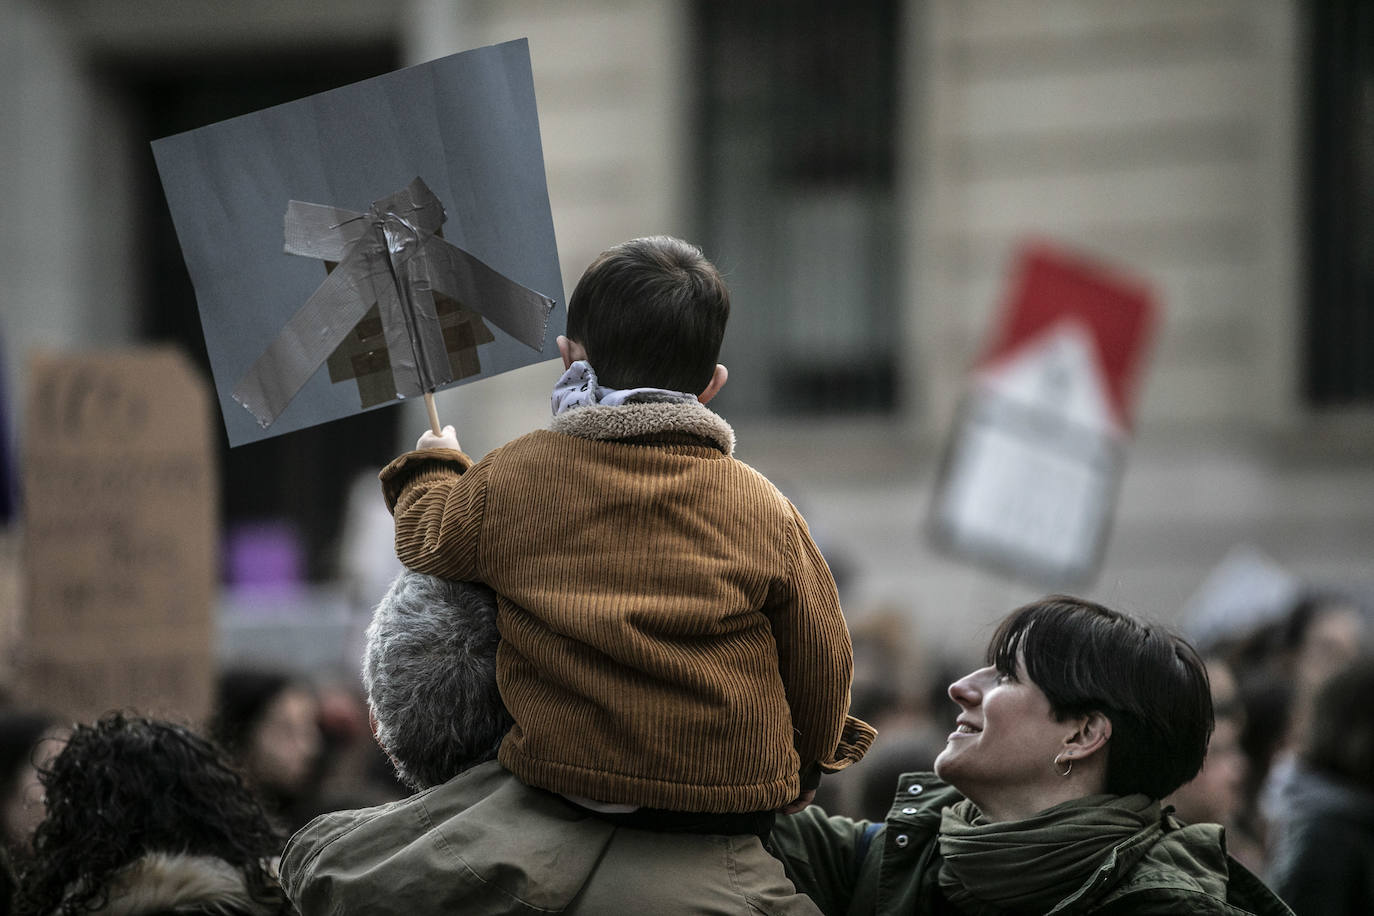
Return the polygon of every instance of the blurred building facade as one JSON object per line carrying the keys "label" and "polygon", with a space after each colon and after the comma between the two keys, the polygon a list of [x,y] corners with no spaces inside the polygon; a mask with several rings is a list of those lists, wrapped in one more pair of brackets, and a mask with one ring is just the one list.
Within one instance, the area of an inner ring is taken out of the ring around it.
{"label": "blurred building facade", "polygon": [[[1003,578],[933,552],[923,534],[938,459],[972,364],[1001,302],[1012,255],[1026,239],[1049,239],[1118,265],[1151,283],[1163,308],[1111,541],[1100,577],[1078,590],[1122,608],[1168,619],[1237,543],[1253,544],[1308,581],[1357,585],[1374,580],[1374,399],[1314,394],[1308,377],[1311,316],[1312,6],[1295,0],[898,0],[850,5],[507,0],[270,0],[4,0],[0,15],[0,173],[3,336],[12,393],[24,391],[23,354],[33,347],[86,347],[153,336],[145,300],[154,263],[146,230],[146,112],[182,74],[197,72],[207,88],[179,116],[217,120],[209,99],[262,76],[263,61],[299,60],[307,74],[364,74],[520,36],[530,40],[551,200],[567,293],[596,252],[627,237],[664,232],[698,239],[727,273],[737,299],[725,358],[732,376],[720,409],[737,427],[740,456],[773,477],[799,504],[842,576],[851,617],[878,605],[907,607],[922,639],[953,646],[982,643],[989,620],[1046,587]],[[480,402],[464,387],[440,395],[441,410],[477,454],[544,422],[551,368],[542,365],[483,383]],[[394,449],[411,442],[425,420],[402,410]]]}

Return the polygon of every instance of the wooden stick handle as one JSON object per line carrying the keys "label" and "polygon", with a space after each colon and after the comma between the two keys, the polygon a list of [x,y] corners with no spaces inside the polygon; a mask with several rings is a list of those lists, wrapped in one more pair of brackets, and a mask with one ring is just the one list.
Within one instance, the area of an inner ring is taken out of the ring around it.
{"label": "wooden stick handle", "polygon": [[435,435],[442,435],[442,429],[437,410],[433,392],[425,392],[424,399],[428,412],[432,430]]}

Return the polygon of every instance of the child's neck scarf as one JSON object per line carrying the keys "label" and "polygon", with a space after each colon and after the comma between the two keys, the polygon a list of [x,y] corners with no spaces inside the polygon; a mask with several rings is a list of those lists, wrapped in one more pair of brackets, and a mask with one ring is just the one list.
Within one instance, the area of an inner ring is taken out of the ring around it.
{"label": "child's neck scarf", "polygon": [[585,360],[576,360],[557,382],[552,392],[551,405],[554,416],[573,408],[590,405],[615,406],[623,405],[632,399],[657,402],[697,401],[697,397],[690,393],[654,388],[637,388],[624,390],[603,388],[598,382],[595,372]]}

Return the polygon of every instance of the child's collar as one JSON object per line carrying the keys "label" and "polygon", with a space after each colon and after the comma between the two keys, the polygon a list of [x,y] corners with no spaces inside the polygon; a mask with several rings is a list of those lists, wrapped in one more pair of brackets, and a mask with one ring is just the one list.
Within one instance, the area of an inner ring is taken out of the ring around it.
{"label": "child's collar", "polygon": [[725,420],[705,406],[694,399],[668,402],[632,402],[618,406],[590,405],[569,410],[554,417],[549,427],[553,431],[587,439],[606,441],[633,439],[651,439],[656,436],[675,435],[689,435],[704,440],[728,456],[733,454],[735,438],[733,430]]}

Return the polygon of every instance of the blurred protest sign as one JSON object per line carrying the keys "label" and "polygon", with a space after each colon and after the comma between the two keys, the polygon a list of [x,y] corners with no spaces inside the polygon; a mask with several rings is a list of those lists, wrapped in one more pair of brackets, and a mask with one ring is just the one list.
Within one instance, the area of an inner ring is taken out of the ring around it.
{"label": "blurred protest sign", "polygon": [[936,543],[954,554],[1051,586],[1085,581],[1095,575],[1104,549],[1131,426],[1131,401],[1156,307],[1144,285],[1097,264],[1041,245],[1032,245],[1020,252],[1008,300],[986,351],[975,368],[954,435],[948,445],[933,506],[931,531]]}
{"label": "blurred protest sign", "polygon": [[153,349],[34,357],[30,365],[23,475],[25,517],[24,574],[27,597],[19,692],[26,701],[82,720],[119,707],[192,718],[207,715],[212,698],[215,585],[217,580],[217,490],[208,394],[195,371],[177,350]]}
{"label": "blurred protest sign", "polygon": [[1304,594],[1304,582],[1254,544],[1236,544],[1185,602],[1181,614],[1183,632],[1197,647],[1204,647],[1257,630],[1264,625],[1279,621],[1295,607]]}
{"label": "blurred protest sign", "polygon": [[152,148],[196,295],[229,444],[244,444],[556,357],[555,337],[563,331],[562,287],[547,191],[527,41],[519,40],[454,55],[156,141]]}

